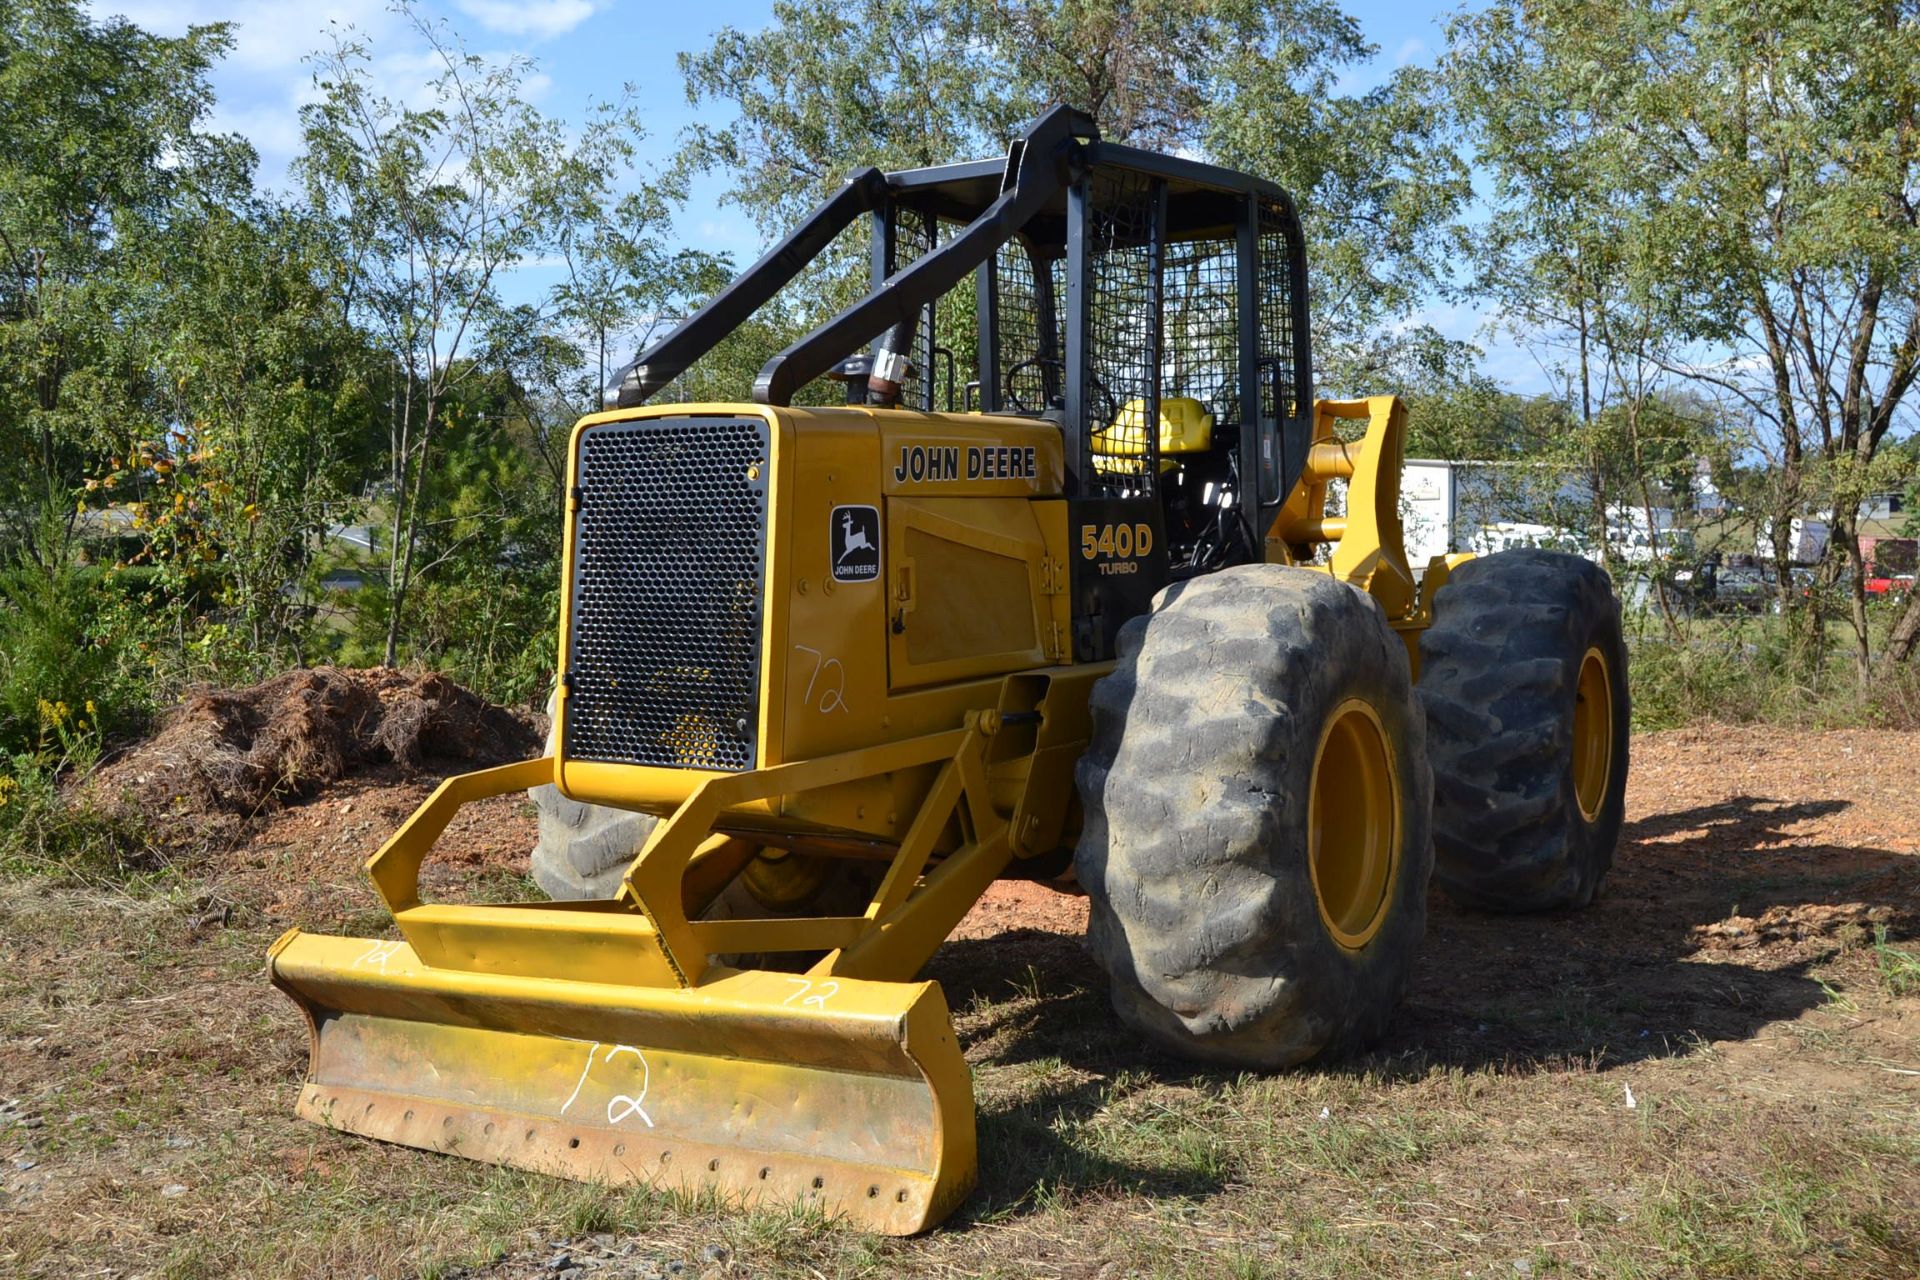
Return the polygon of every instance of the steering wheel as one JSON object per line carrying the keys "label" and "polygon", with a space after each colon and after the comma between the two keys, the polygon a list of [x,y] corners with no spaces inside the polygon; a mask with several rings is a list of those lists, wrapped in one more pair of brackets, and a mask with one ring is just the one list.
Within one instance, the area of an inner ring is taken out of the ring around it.
{"label": "steering wheel", "polygon": [[[1049,367],[1064,371],[1064,362],[1057,357],[1037,356],[1016,363],[1007,369],[1004,377],[1005,397],[1016,411],[1023,413],[1039,413],[1045,411],[1045,404],[1037,407],[1026,404],[1014,389],[1019,374],[1033,367]],[[1044,396],[1044,378],[1042,384]]]}
{"label": "steering wheel", "polygon": [[1084,384],[1096,429],[1106,429],[1114,426],[1119,416],[1119,407],[1110,389],[1090,372]]}

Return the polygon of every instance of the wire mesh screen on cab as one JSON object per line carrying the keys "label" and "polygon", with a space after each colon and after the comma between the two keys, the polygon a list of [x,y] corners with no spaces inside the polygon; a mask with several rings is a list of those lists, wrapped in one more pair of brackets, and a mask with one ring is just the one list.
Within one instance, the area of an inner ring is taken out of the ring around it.
{"label": "wire mesh screen on cab", "polygon": [[1087,179],[1086,239],[1089,283],[1081,423],[1069,423],[1069,429],[1085,432],[1090,466],[1080,481],[1084,494],[1101,497],[1149,496],[1154,492],[1158,453],[1158,399],[1155,392],[1155,361],[1161,318],[1156,286],[1156,263],[1160,250],[1156,228],[1157,185],[1146,175],[1124,169],[1098,170]]}

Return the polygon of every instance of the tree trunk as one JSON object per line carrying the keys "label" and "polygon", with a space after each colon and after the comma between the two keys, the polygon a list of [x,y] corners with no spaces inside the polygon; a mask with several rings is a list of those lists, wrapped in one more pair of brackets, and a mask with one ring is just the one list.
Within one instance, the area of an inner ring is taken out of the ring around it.
{"label": "tree trunk", "polygon": [[1776,574],[1776,591],[1782,616],[1790,616],[1793,606],[1793,587],[1791,570],[1793,566],[1792,545],[1793,503],[1777,503],[1771,517],[1768,529],[1772,563]]}
{"label": "tree trunk", "polygon": [[1832,526],[1832,541],[1839,544],[1845,556],[1845,572],[1850,604],[1849,619],[1855,634],[1854,656],[1858,680],[1863,687],[1869,683],[1871,674],[1870,651],[1870,637],[1865,588],[1865,566],[1861,555],[1853,514],[1843,514],[1837,504]]}
{"label": "tree trunk", "polygon": [[401,550],[405,529],[406,485],[408,458],[411,451],[411,413],[414,394],[414,379],[411,365],[407,365],[403,385],[404,397],[396,407],[390,398],[390,477],[393,487],[388,579],[388,605],[390,613],[383,653],[382,665],[391,668],[397,664],[397,620],[399,616],[399,599],[403,592],[401,584]]}
{"label": "tree trunk", "polygon": [[406,523],[404,547],[400,552],[397,581],[389,597],[390,610],[386,641],[384,665],[390,667],[397,665],[397,645],[403,609],[411,586],[414,554],[419,526],[418,516],[429,460],[429,454],[435,423],[440,392],[429,386],[427,393],[428,399],[420,433],[419,457],[414,470],[412,496],[408,503],[409,517]]}
{"label": "tree trunk", "polygon": [[1882,663],[1901,663],[1909,660],[1920,643],[1920,589],[1909,589],[1900,612],[1881,654]]}

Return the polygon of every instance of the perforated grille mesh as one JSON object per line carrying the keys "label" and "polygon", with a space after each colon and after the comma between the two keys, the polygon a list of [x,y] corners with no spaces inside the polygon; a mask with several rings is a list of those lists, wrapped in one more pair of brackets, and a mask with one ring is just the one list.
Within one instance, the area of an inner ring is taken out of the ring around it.
{"label": "perforated grille mesh", "polygon": [[1259,347],[1262,375],[1263,416],[1273,420],[1292,418],[1299,413],[1293,330],[1294,305],[1291,268],[1293,246],[1282,208],[1272,201],[1262,201],[1259,246],[1259,272],[1260,320]]}
{"label": "perforated grille mesh", "polygon": [[[935,309],[930,305],[922,307],[916,326],[913,350],[908,354],[914,369],[902,388],[902,404],[930,411],[934,408],[933,389],[936,380],[932,373],[935,356]],[[892,276],[930,253],[937,245],[938,225],[932,215],[916,210],[899,210],[893,218],[893,232],[887,264],[887,275]]]}
{"label": "perforated grille mesh", "polygon": [[767,426],[762,420],[696,416],[589,427],[580,440],[578,512],[575,516],[565,745],[568,756],[580,760],[720,770],[750,769],[755,763],[769,446]]}

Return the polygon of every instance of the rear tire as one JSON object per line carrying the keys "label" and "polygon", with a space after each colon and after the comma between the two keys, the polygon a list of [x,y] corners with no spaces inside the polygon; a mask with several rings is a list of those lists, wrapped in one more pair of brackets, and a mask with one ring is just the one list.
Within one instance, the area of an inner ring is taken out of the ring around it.
{"label": "rear tire", "polygon": [[1434,779],[1435,877],[1451,897],[1468,906],[1512,912],[1578,907],[1590,904],[1611,864],[1623,820],[1630,717],[1626,656],[1619,603],[1604,570],[1581,557],[1536,549],[1516,549],[1465,562],[1436,594],[1432,624],[1422,636],[1419,693],[1425,707]]}
{"label": "rear tire", "polygon": [[1424,932],[1431,849],[1424,723],[1414,708],[1406,649],[1371,598],[1319,571],[1249,564],[1170,586],[1156,600],[1156,611],[1121,628],[1117,668],[1092,691],[1092,741],[1076,772],[1085,815],[1076,868],[1090,899],[1089,941],[1111,980],[1113,1005],[1123,1021],[1172,1053],[1236,1066],[1274,1069],[1361,1045],[1381,1031],[1399,999]]}

